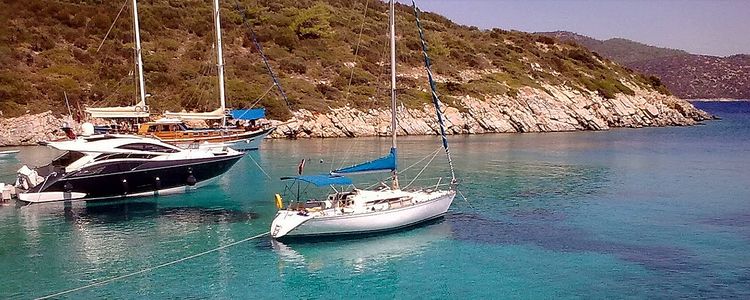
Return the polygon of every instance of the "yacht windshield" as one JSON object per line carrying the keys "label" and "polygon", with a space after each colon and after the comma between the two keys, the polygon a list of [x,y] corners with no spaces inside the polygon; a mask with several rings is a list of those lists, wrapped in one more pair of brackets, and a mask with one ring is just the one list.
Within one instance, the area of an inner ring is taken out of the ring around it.
{"label": "yacht windshield", "polygon": [[153,152],[169,153],[173,153],[178,152],[178,150],[167,147],[161,145],[146,143],[131,143],[127,144],[116,147],[122,149],[142,151]]}
{"label": "yacht windshield", "polygon": [[86,155],[82,152],[72,151],[67,151],[61,155],[51,161],[49,164],[36,168],[38,175],[44,177],[48,175],[53,172],[64,173],[66,167],[77,161]]}
{"label": "yacht windshield", "polygon": [[54,159],[50,164],[50,165],[55,166],[65,167],[85,156],[85,154],[81,152],[73,151],[69,151]]}

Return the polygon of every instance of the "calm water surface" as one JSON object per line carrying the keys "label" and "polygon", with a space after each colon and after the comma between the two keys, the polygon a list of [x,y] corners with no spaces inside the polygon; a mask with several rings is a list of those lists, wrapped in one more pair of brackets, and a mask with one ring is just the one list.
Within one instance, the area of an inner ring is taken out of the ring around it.
{"label": "calm water surface", "polygon": [[[750,102],[740,103],[700,103],[696,104],[724,118],[702,126],[616,130],[601,132],[463,136],[451,138],[457,173],[463,182],[460,188],[468,201],[457,197],[445,219],[412,230],[352,240],[283,244],[260,238],[176,264],[63,296],[69,298],[419,298],[607,298],[750,297]],[[39,297],[140,270],[234,242],[267,231],[275,212],[273,194],[284,189],[276,178],[294,173],[300,159],[307,158],[306,174],[386,153],[389,143],[388,139],[331,139],[264,142],[263,150],[246,156],[215,185],[186,194],[156,198],[142,198],[111,204],[35,205],[18,207],[14,204],[0,206],[0,299]],[[400,165],[405,167],[436,150],[440,141],[435,137],[414,137],[400,139]],[[39,164],[53,153],[45,148],[24,148],[17,159],[0,160],[0,179],[9,183],[21,161]],[[427,179],[446,174],[439,156],[421,177]],[[405,172],[402,184],[407,183],[422,167],[418,166]],[[258,170],[257,162],[272,179]]]}

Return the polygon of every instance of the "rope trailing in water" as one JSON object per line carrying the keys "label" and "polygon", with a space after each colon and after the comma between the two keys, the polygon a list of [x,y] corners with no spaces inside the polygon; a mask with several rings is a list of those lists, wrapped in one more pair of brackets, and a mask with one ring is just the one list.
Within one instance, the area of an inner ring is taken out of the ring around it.
{"label": "rope trailing in water", "polygon": [[425,65],[431,90],[432,97],[440,127],[441,136],[443,145],[449,165],[452,179],[451,183],[456,183],[456,179],[453,165],[448,145],[441,107],[441,102],[437,94],[437,90],[436,85],[433,79],[433,75],[431,69],[431,62],[428,53],[428,48],[424,37],[424,33],[419,18],[420,12],[414,0],[412,0],[414,14],[420,38]]}
{"label": "rope trailing in water", "polygon": [[253,162],[262,172],[269,180],[273,180],[272,179],[269,175],[260,165],[252,156],[251,154],[247,154],[247,155]]}
{"label": "rope trailing in water", "polygon": [[215,252],[245,242],[262,237],[270,233],[269,231],[264,233],[249,237],[238,241],[209,250],[186,257],[176,260],[151,267],[135,272],[103,280],[98,280],[91,284],[72,289],[67,290],[37,298],[35,299],[47,299],[56,297],[78,291],[94,287],[103,285],[122,279],[145,273],[150,271],[169,266],[191,259]]}
{"label": "rope trailing in water", "polygon": [[253,29],[251,25],[248,24],[248,19],[245,10],[240,5],[239,0],[236,4],[237,11],[241,13],[244,25],[249,29],[253,42],[261,57],[267,69],[271,76],[273,81],[281,95],[287,107],[291,109],[291,107],[286,94],[283,89],[271,67],[263,51],[261,44],[258,42],[256,34]]}

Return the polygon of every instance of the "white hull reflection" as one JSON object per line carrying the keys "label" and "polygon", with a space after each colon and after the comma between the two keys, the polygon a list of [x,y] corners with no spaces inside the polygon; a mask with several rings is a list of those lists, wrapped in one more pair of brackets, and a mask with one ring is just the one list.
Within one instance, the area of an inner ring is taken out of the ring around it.
{"label": "white hull reflection", "polygon": [[356,270],[361,271],[386,263],[391,260],[421,255],[435,245],[450,239],[452,232],[449,223],[441,219],[437,219],[413,230],[400,232],[396,234],[380,235],[354,239],[337,239],[326,242],[286,244],[277,240],[271,240],[273,250],[277,253],[282,264],[293,267],[303,267],[313,270],[322,269],[327,263],[336,264],[343,263]]}

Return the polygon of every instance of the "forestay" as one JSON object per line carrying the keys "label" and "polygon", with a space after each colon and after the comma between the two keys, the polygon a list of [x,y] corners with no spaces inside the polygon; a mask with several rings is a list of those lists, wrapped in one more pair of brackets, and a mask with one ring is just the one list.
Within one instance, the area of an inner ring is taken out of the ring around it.
{"label": "forestay", "polygon": [[414,14],[418,30],[421,43],[425,66],[427,72],[429,84],[430,84],[432,100],[435,107],[443,145],[446,156],[450,169],[452,179],[452,183],[456,183],[456,179],[447,139],[444,119],[441,107],[441,102],[437,93],[436,85],[433,79],[433,75],[431,69],[431,61],[428,55],[428,48],[424,36],[424,34],[419,17],[420,12],[416,5],[416,3],[412,0]]}

